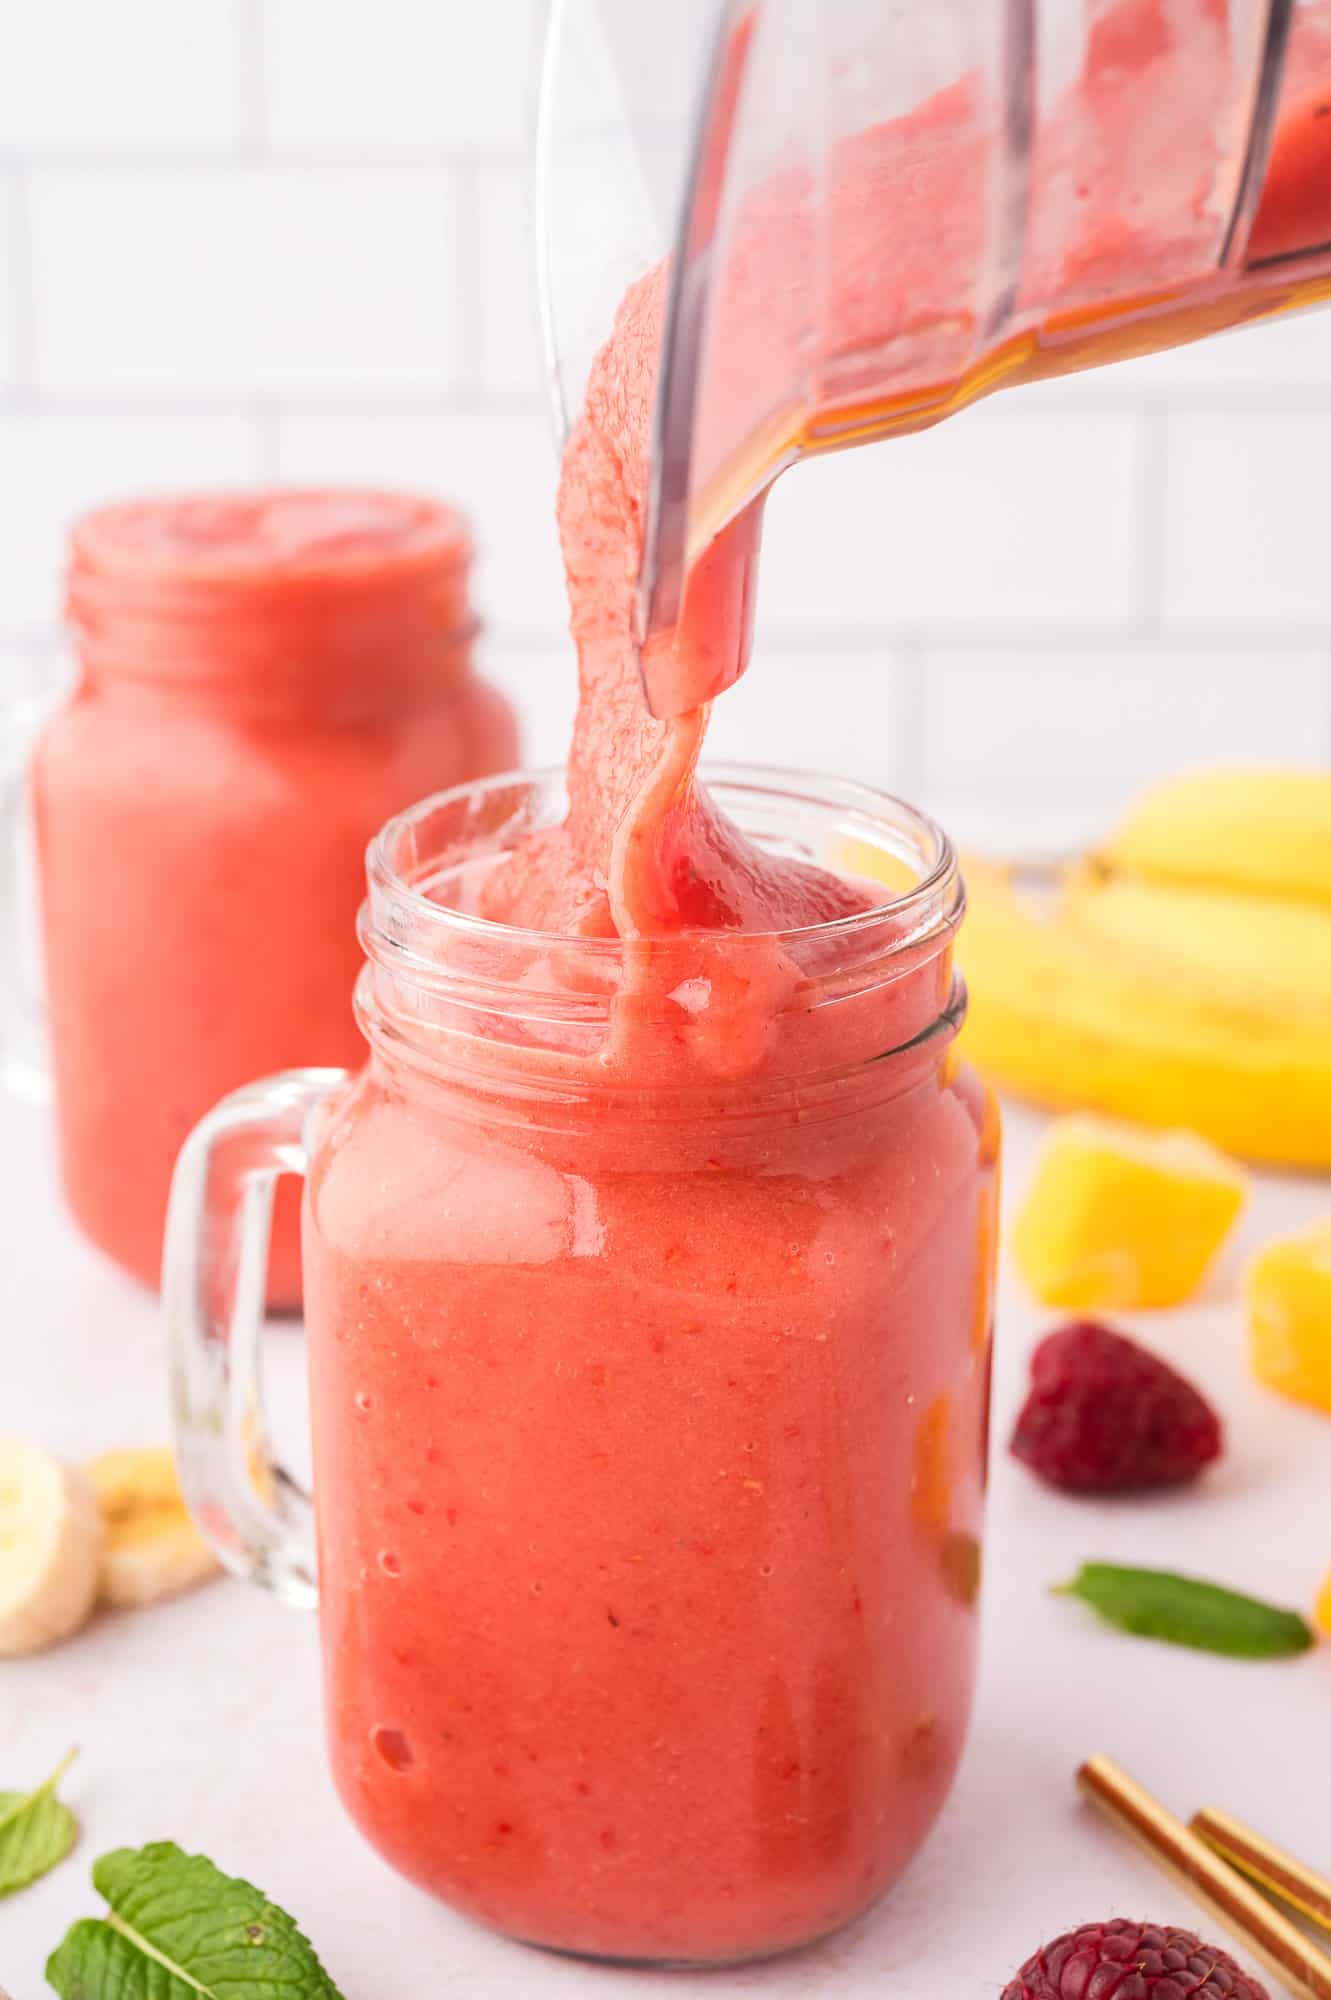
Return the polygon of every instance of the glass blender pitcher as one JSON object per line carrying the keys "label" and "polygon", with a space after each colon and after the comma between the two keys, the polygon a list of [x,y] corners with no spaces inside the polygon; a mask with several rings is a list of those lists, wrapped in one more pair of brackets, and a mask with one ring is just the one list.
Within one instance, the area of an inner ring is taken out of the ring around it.
{"label": "glass blender pitcher", "polygon": [[[547,341],[564,410],[577,403],[592,345],[606,334],[623,281],[664,252],[671,257],[670,293],[656,391],[653,461],[638,589],[644,687],[657,715],[678,713],[716,695],[744,670],[745,639],[718,653],[689,647],[690,604],[705,599],[709,552],[719,544],[755,562],[760,503],[777,475],[802,458],[932,425],[990,390],[1142,354],[1331,297],[1331,0],[676,0],[649,22],[625,0],[555,0],[548,29],[541,102],[543,290]],[[581,265],[572,251],[571,213],[584,217]]]}

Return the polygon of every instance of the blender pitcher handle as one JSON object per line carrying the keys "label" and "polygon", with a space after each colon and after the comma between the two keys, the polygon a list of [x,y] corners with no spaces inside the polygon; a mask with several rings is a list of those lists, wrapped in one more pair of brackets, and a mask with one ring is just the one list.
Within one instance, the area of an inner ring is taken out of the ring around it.
{"label": "blender pitcher handle", "polygon": [[288,1604],[308,1608],[318,1599],[312,1499],[272,1453],[262,1407],[259,1346],[275,1181],[281,1173],[306,1174],[308,1119],[349,1074],[339,1069],[289,1070],[229,1094],[193,1129],[176,1162],[167,1216],[162,1289],[176,1454],[183,1493],[204,1535],[229,1571],[263,1585]]}

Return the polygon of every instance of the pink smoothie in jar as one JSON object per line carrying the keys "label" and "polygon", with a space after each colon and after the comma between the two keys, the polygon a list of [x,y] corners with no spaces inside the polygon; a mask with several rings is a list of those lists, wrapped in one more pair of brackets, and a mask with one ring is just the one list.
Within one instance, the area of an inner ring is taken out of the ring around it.
{"label": "pink smoothie in jar", "polygon": [[425,804],[389,827],[374,850],[360,1004],[370,1064],[315,1122],[306,1226],[306,1291],[327,1719],[334,1775],[352,1816],[388,1861],[436,1895],[513,1936],[585,1955],[650,1962],[724,1963],[797,1946],[850,1920],[884,1891],[917,1849],[947,1795],[964,1738],[974,1671],[991,1327],[997,1120],[984,1089],[954,1054],[964,1001],[950,962],[961,889],[947,844],[911,810],[852,786],[738,772],[711,785],[734,839],[885,855],[916,888],[897,902],[762,936],[737,932],[635,941],[512,930],[469,914],[562,809],[557,783],[505,780]]}
{"label": "pink smoothie in jar", "polygon": [[[156,1283],[170,1174],[180,1142],[218,1095],[263,1072],[300,1060],[356,1061],[359,1045],[349,997],[359,961],[355,932],[366,842],[386,816],[425,792],[512,765],[516,730],[506,702],[472,670],[468,531],[459,513],[435,501],[376,491],[280,491],[154,499],[102,508],[74,529],[67,604],[80,664],[77,686],[41,737],[33,774],[50,1025],[63,1182],[72,1211],[89,1237],[134,1276]],[[299,1300],[298,1204],[280,1199],[270,1287],[275,1305]]]}

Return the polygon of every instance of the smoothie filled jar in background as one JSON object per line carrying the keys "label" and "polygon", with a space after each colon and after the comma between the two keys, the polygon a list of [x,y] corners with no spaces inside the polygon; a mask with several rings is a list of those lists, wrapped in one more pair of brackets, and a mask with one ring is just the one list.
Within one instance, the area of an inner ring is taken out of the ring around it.
{"label": "smoothie filled jar in background", "polygon": [[[316,1538],[329,1748],[339,1791],[360,1828],[398,1870],[462,1911],[518,1938],[593,1957],[666,1963],[729,1962],[793,1947],[846,1923],[887,1889],[922,1842],[953,1781],[972,1697],[990,1351],[997,1123],[992,1101],[955,1052],[965,999],[951,962],[963,891],[945,837],[908,807],[850,784],[714,769],[710,798],[760,848],[901,884],[890,902],[788,932],[711,931],[647,940],[523,930],[475,916],[496,863],[563,818],[561,781],[502,779],[430,800],[388,825],[372,850],[358,1009],[370,1056],[357,1077],[299,1071],[232,1095],[183,1151],[172,1201],[165,1283],[183,1480],[225,1561],[295,1601],[314,1601]],[[305,1274],[315,1478],[314,1520],[289,1479],[256,1462],[254,1342],[237,1273],[261,1248],[262,1187],[287,1168],[306,1168]]]}
{"label": "smoothie filled jar in background", "polygon": [[[506,703],[473,672],[468,531],[456,511],[431,500],[351,489],[183,497],[107,506],[74,530],[67,601],[80,664],[76,688],[40,737],[32,773],[51,1043],[63,1183],[75,1217],[92,1240],[137,1278],[157,1282],[170,1174],[180,1142],[218,1096],[257,1074],[301,1060],[341,1064],[359,1059],[351,993],[359,963],[354,930],[366,844],[385,818],[428,791],[512,766],[517,732]],[[272,1264],[273,1303],[299,1299],[298,1205],[281,1201]]]}

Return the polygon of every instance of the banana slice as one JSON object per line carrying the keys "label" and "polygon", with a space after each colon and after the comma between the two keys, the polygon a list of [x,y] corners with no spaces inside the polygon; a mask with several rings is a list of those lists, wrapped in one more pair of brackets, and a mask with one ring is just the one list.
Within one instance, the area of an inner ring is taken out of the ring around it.
{"label": "banana slice", "polygon": [[172,1452],[167,1448],[111,1450],[94,1459],[87,1467],[107,1533],[102,1555],[99,1593],[102,1603],[120,1607],[141,1606],[183,1592],[218,1572],[220,1565],[193,1522],[180,1491]]}
{"label": "banana slice", "polygon": [[104,1530],[96,1498],[88,1478],[36,1447],[18,1440],[0,1439],[0,1658],[32,1653],[69,1636],[87,1620],[96,1599]]}

